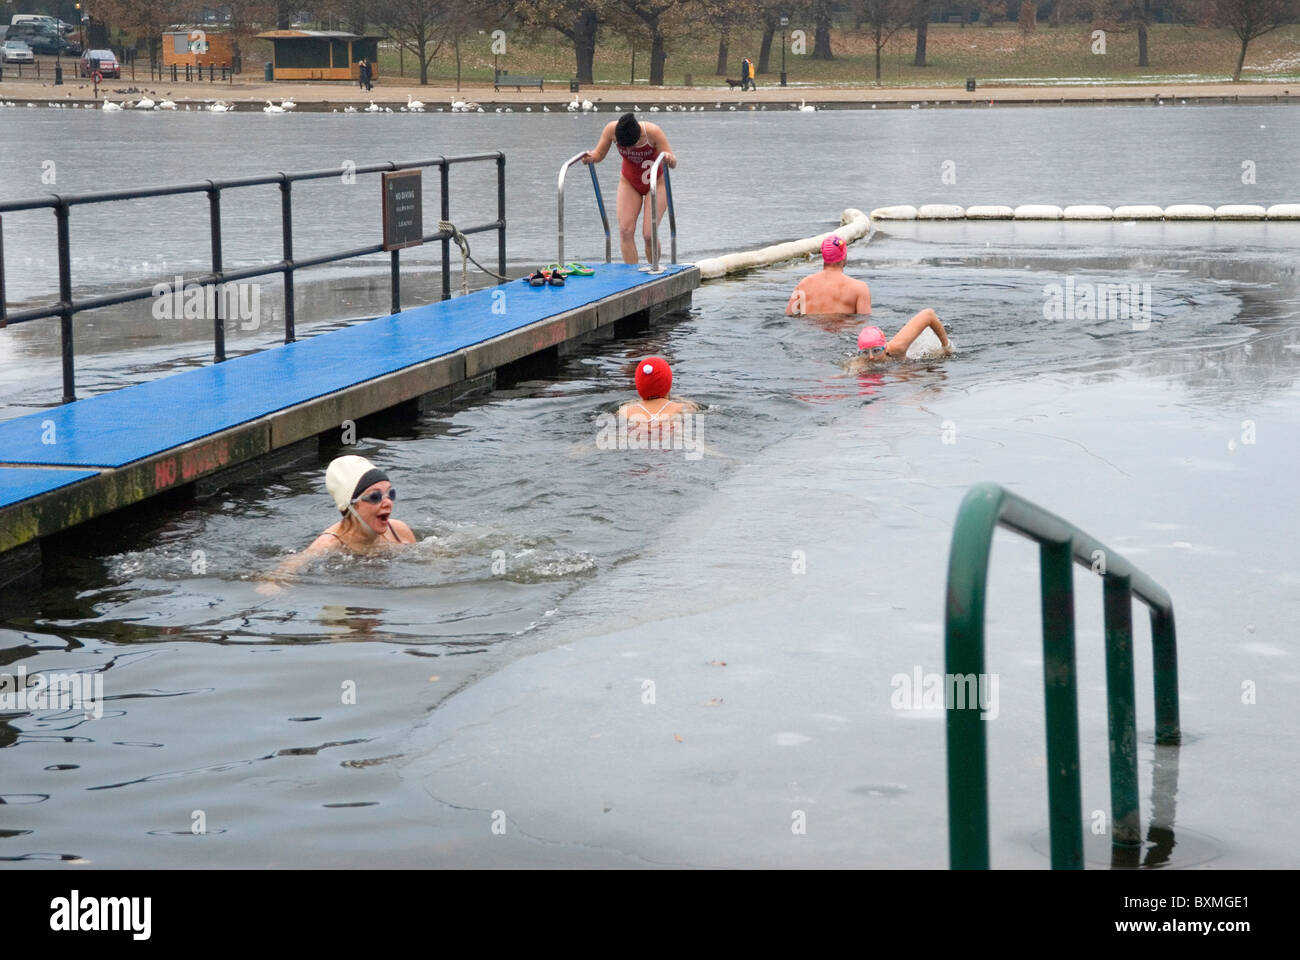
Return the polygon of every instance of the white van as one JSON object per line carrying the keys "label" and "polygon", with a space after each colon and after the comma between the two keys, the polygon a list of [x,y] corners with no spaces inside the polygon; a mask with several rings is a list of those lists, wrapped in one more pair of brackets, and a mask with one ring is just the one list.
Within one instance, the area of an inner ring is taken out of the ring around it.
{"label": "white van", "polygon": [[68,25],[62,23],[62,21],[55,17],[46,15],[16,14],[11,18],[11,27],[27,21],[32,21],[37,22],[61,34],[71,29]]}

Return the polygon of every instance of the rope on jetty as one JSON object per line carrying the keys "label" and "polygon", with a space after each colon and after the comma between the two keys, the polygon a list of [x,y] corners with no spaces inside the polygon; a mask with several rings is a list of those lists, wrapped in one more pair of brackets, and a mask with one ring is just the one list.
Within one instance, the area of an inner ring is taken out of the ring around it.
{"label": "rope on jetty", "polygon": [[694,265],[700,270],[702,279],[714,279],[731,273],[790,260],[805,258],[819,253],[823,240],[833,232],[848,243],[867,236],[871,229],[871,218],[860,210],[853,208],[843,210],[840,218],[841,226],[835,230],[812,237],[778,244],[756,250],[739,252],[699,261]]}
{"label": "rope on jetty", "polygon": [[467,269],[467,261],[474,263],[481,271],[500,281],[509,281],[510,278],[496,273],[486,268],[471,256],[467,237],[449,221],[439,220],[439,231],[451,233],[453,240],[460,249],[462,257],[462,296],[469,293]]}

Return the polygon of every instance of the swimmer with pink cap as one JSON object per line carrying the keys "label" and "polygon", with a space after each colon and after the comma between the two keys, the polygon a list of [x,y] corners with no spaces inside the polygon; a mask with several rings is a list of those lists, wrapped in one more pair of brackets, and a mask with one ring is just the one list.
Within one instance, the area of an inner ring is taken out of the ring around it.
{"label": "swimmer with pink cap", "polygon": [[846,275],[844,271],[848,249],[848,242],[834,232],[824,238],[821,245],[823,268],[819,273],[803,279],[792,294],[785,310],[786,315],[871,314],[870,290],[866,283]]}
{"label": "swimmer with pink cap", "polygon": [[881,327],[867,326],[860,331],[857,341],[858,353],[848,362],[849,372],[858,372],[873,364],[892,359],[901,359],[907,356],[909,348],[926,329],[932,329],[945,355],[951,354],[952,348],[944,326],[933,309],[926,308],[908,321],[895,337],[888,339]]}
{"label": "swimmer with pink cap", "polygon": [[[814,316],[845,315],[869,316],[872,312],[870,290],[866,283],[846,275],[844,271],[848,248],[847,241],[832,232],[824,238],[821,245],[823,267],[821,271],[800,281],[793,292],[785,310],[786,315],[810,315]],[[934,332],[945,354],[952,351],[945,329],[934,310],[927,308],[910,319],[894,338],[888,340],[880,327],[868,326],[861,331],[858,341],[859,354],[853,358],[852,365],[905,357],[911,344],[928,328]]]}

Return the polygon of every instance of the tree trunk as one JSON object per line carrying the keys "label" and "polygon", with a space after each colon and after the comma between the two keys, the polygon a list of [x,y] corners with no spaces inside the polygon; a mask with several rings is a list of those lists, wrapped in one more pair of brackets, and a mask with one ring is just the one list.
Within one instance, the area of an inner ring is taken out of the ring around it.
{"label": "tree trunk", "polygon": [[719,40],[716,70],[716,75],[725,77],[727,74],[728,52],[728,37],[726,32],[723,32]]}
{"label": "tree trunk", "polygon": [[882,25],[876,24],[874,30],[875,52],[875,85],[880,86],[882,81],[881,66],[881,58],[883,43],[881,36],[883,29]]}
{"label": "tree trunk", "polygon": [[580,83],[594,84],[593,71],[597,32],[599,22],[596,12],[590,8],[585,8],[574,23],[573,38],[577,72],[576,76]]}
{"label": "tree trunk", "polygon": [[833,59],[830,34],[832,23],[832,13],[831,0],[818,0],[815,9],[815,42],[811,58],[815,60],[828,60]]}
{"label": "tree trunk", "polygon": [[1142,17],[1138,28],[1139,50],[1139,66],[1144,67],[1149,66],[1148,55],[1148,25],[1151,21],[1151,0],[1143,0],[1142,11]]}
{"label": "tree trunk", "polygon": [[420,84],[424,85],[428,83],[428,60],[426,56],[427,40],[423,33],[419,33],[416,38],[417,50],[420,64],[419,77]]}
{"label": "tree trunk", "polygon": [[928,36],[929,11],[923,5],[918,16],[915,59],[914,58],[914,67],[926,67],[926,47]]}
{"label": "tree trunk", "polygon": [[1232,78],[1233,82],[1239,82],[1244,64],[1247,50],[1248,39],[1243,38],[1241,42],[1241,47],[1235,70]]}
{"label": "tree trunk", "polygon": [[764,31],[762,37],[758,62],[755,70],[760,74],[768,74],[770,70],[769,66],[771,49],[777,24],[767,18],[764,25]]}
{"label": "tree trunk", "polygon": [[651,53],[651,62],[649,83],[653,86],[664,86],[666,51],[664,45],[664,36],[660,29],[656,26],[653,33]]}

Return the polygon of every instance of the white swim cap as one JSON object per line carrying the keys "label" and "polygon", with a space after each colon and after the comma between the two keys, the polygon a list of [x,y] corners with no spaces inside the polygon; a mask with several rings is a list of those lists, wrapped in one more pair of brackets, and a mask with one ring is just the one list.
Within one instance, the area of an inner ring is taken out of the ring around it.
{"label": "white swim cap", "polygon": [[389,479],[386,475],[365,458],[353,454],[334,459],[329,465],[326,474],[326,487],[336,506],[342,513],[346,513],[357,496],[373,484]]}

